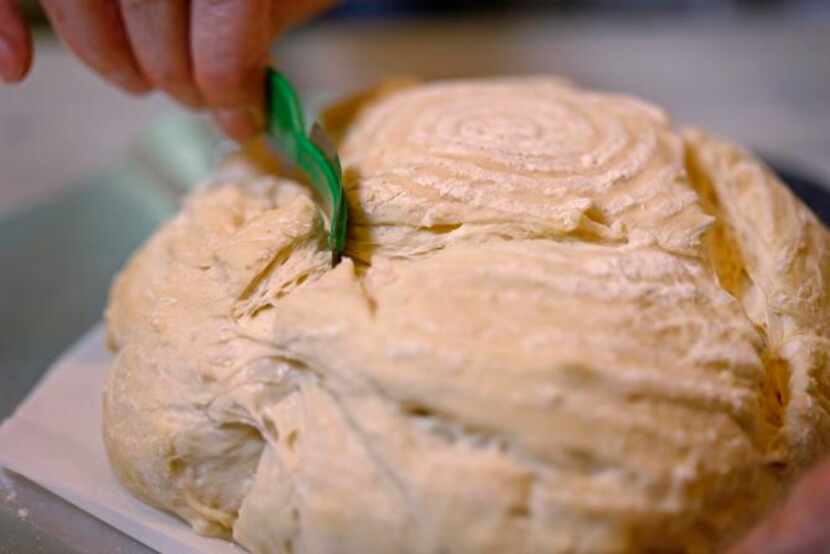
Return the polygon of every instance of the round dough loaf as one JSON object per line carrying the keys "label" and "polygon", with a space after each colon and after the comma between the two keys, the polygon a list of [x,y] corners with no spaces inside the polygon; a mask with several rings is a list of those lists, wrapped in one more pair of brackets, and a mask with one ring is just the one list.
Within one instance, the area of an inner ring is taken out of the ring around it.
{"label": "round dough loaf", "polygon": [[588,92],[553,77],[382,86],[333,108],[325,115],[341,149],[352,220],[347,259],[331,270],[323,220],[306,187],[266,171],[250,152],[233,160],[142,248],[115,282],[107,315],[111,346],[117,353],[104,393],[104,438],[113,467],[123,484],[144,501],[183,517],[197,532],[232,538],[253,553],[314,554],[621,553],[718,551],[757,518],[803,468],[830,446],[830,232],[748,152],[698,131],[675,132],[661,110],[632,98]]}

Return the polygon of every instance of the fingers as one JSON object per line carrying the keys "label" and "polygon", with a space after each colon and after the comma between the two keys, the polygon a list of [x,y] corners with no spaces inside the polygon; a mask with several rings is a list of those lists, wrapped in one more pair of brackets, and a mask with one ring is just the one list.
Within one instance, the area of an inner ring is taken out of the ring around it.
{"label": "fingers", "polygon": [[14,0],[0,0],[0,79],[8,83],[20,81],[28,72],[31,65],[32,55],[32,44],[30,32]]}
{"label": "fingers", "polygon": [[151,86],[144,77],[134,56],[121,17],[118,3],[111,0],[42,0],[41,4],[46,11],[56,32],[76,55],[107,80],[132,93],[142,93],[150,90]]}
{"label": "fingers", "polygon": [[[41,0],[57,33],[84,62],[107,79],[129,92],[140,93],[156,88],[164,91],[184,104],[195,107],[203,106],[214,110],[215,119],[233,138],[246,138],[262,127],[264,102],[263,79],[271,41],[278,30],[295,23],[331,5],[332,0]],[[28,36],[12,0],[0,0],[0,77],[20,78],[28,67],[31,53]],[[12,55],[4,55],[5,35],[14,37]]]}
{"label": "fingers", "polygon": [[263,102],[263,79],[272,34],[268,19],[270,0],[192,0],[192,45],[195,79],[208,104],[220,108],[260,108]]}
{"label": "fingers", "polygon": [[264,125],[264,100],[263,79],[268,60],[271,41],[279,30],[317,13],[333,4],[335,0],[192,0],[192,48],[196,82],[208,105],[221,108],[214,111],[214,119],[229,137],[242,142],[254,136]]}
{"label": "fingers", "polygon": [[204,103],[193,78],[190,50],[190,4],[188,0],[120,0],[122,17],[135,58],[147,81],[154,87],[165,92],[187,106],[198,107]]}
{"label": "fingers", "polygon": [[757,528],[737,548],[732,550],[729,554],[809,554],[830,551],[830,473],[830,463],[825,463],[801,481],[779,511]]}

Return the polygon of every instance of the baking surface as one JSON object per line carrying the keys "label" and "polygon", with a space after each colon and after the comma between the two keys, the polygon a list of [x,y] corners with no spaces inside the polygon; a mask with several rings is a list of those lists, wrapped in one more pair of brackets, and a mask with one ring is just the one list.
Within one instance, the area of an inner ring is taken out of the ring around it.
{"label": "baking surface", "polygon": [[[177,519],[145,505],[131,496],[119,485],[111,471],[100,436],[102,379],[112,356],[104,346],[103,329],[99,326],[92,330],[56,364],[17,411],[15,416],[0,425],[0,465],[22,475],[158,551],[176,554],[234,554],[242,551],[228,542],[200,537]],[[62,511],[62,502],[43,511],[26,488],[6,476],[1,501],[12,507],[17,518],[22,521],[39,516],[41,525],[55,520],[54,513]],[[84,521],[93,533],[82,536],[52,524],[40,532],[48,539],[79,543],[76,552],[118,552],[100,547],[108,541],[126,549],[125,553],[142,552],[133,541],[97,535],[98,528]],[[15,543],[0,544],[0,548],[15,552]],[[36,527],[32,536],[39,537]]]}

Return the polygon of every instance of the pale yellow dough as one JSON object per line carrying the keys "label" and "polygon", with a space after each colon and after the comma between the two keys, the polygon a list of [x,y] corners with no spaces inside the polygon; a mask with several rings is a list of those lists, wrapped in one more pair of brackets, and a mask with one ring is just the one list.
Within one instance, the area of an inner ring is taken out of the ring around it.
{"label": "pale yellow dough", "polygon": [[105,387],[104,435],[113,468],[133,494],[188,521],[197,532],[231,538],[256,554],[420,554],[699,553],[719,551],[757,518],[807,464],[830,449],[830,232],[748,152],[697,131],[676,132],[660,109],[628,97],[587,92],[558,79],[540,77],[389,86],[334,108],[327,116],[342,156],[353,223],[345,261],[331,270],[323,219],[304,186],[269,174],[249,154],[230,161],[136,255],[114,284],[107,320],[115,359]]}

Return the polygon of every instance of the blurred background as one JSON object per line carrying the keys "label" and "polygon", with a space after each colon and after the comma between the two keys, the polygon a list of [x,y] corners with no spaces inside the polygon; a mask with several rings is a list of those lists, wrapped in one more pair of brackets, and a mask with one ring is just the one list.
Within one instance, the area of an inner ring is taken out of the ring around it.
{"label": "blurred background", "polygon": [[[750,146],[770,160],[818,182],[830,182],[830,3],[826,0],[350,0],[316,22],[282,37],[274,47],[274,62],[292,78],[308,98],[316,101],[352,91],[388,75],[412,75],[428,78],[557,72],[589,87],[634,93],[666,107],[679,123],[700,125]],[[208,123],[157,95],[139,99],[125,96],[100,81],[65,51],[52,35],[35,2],[27,2],[27,15],[37,23],[34,71],[24,85],[0,88],[0,376],[0,419],[8,414],[51,361],[101,317],[111,276],[150,231],[174,211],[182,191],[205,174],[223,147]]]}

